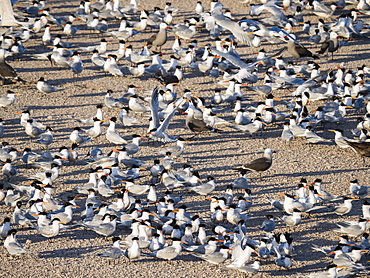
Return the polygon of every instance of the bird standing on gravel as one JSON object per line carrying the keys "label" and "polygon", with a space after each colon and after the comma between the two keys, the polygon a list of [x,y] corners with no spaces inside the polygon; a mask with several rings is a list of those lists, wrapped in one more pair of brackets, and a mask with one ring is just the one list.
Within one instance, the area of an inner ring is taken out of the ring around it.
{"label": "bird standing on gravel", "polygon": [[358,199],[353,199],[349,197],[343,197],[344,203],[334,207],[334,213],[341,216],[349,213],[352,209],[352,201],[355,200],[360,200]]}
{"label": "bird standing on gravel", "polygon": [[5,58],[6,51],[4,49],[0,48],[0,76],[2,77],[3,81],[3,85],[5,84],[7,80],[14,80],[18,78],[18,76],[14,69],[8,64],[6,63]]}
{"label": "bird standing on gravel", "polygon": [[123,252],[120,246],[120,242],[121,242],[119,237],[113,237],[112,242],[113,240],[113,246],[107,249],[107,250],[100,254],[97,255],[101,257],[106,257],[110,259],[119,259],[123,254]]}
{"label": "bird standing on gravel", "polygon": [[[292,56],[296,58],[296,63],[298,63],[298,60],[301,58],[306,57],[319,58],[317,57],[319,56],[315,55],[305,47],[297,41],[292,39],[289,39],[288,42],[288,51]],[[285,39],[288,39],[288,37],[285,37]]]}
{"label": "bird standing on gravel", "polygon": [[356,179],[352,181],[346,181],[345,183],[351,184],[350,185],[350,192],[357,197],[362,198],[363,198],[370,194],[370,186],[365,186],[358,184],[358,180]]}
{"label": "bird standing on gravel", "polygon": [[132,245],[124,251],[124,255],[131,261],[131,260],[140,258],[141,252],[140,253],[139,238],[137,237],[133,237],[132,240]]}
{"label": "bird standing on gravel", "polygon": [[233,170],[241,171],[243,170],[255,172],[259,172],[260,173],[267,170],[271,167],[272,163],[272,154],[276,152],[269,148],[266,148],[264,152],[264,156],[255,160],[252,161],[252,162],[242,165],[241,167],[233,168]]}
{"label": "bird standing on gravel", "polygon": [[17,175],[18,173],[17,169],[12,165],[12,163],[11,159],[6,159],[4,166],[2,168],[3,173],[5,177],[6,177],[8,181],[13,177]]}
{"label": "bird standing on gravel", "polygon": [[181,242],[186,244],[188,242],[181,241],[181,240],[177,238],[173,238],[172,241],[172,245],[156,251],[151,254],[151,256],[152,256],[163,259],[169,261],[175,258],[179,255],[182,250]]}
{"label": "bird standing on gravel", "polygon": [[338,39],[338,34],[335,32],[331,32],[329,38],[330,39],[325,40],[323,43],[319,52],[320,54],[324,54],[327,50],[330,54],[331,52],[332,59],[333,61],[333,56],[335,51],[337,51],[340,45],[340,43]]}
{"label": "bird standing on gravel", "polygon": [[175,158],[177,158],[181,156],[184,151],[185,143],[189,143],[191,141],[187,141],[181,137],[180,136],[177,140],[176,145],[174,146],[169,147],[158,152],[159,155],[164,155],[168,152],[170,152],[172,157]]}
{"label": "bird standing on gravel", "polygon": [[93,139],[101,135],[102,133],[101,123],[105,121],[103,120],[99,120],[99,119],[95,117],[93,120],[94,122],[94,126],[92,128],[85,130],[84,130],[91,139]]}
{"label": "bird standing on gravel", "polygon": [[78,144],[76,145],[81,145],[89,141],[89,139],[80,135],[79,132],[79,131],[83,130],[79,127],[75,127],[69,137],[69,138],[72,142],[73,143]]}
{"label": "bird standing on gravel", "polygon": [[309,143],[313,144],[323,142],[328,142],[331,140],[328,140],[319,136],[314,132],[313,133],[312,128],[311,126],[307,126],[305,131],[304,132],[303,136],[305,137],[308,142]]}
{"label": "bird standing on gravel", "polygon": [[117,131],[115,129],[116,122],[117,118],[116,117],[112,117],[111,119],[110,117],[110,123],[108,128],[106,132],[106,138],[110,143],[114,143],[115,145],[126,144],[127,144],[127,141],[121,137]]}
{"label": "bird standing on gravel", "polygon": [[158,51],[158,47],[160,52],[162,47],[167,41],[167,33],[166,29],[170,29],[167,25],[166,23],[162,22],[159,26],[159,32],[155,34],[150,37],[147,43],[148,47],[153,46],[157,47],[156,48],[156,51]]}
{"label": "bird standing on gravel", "polygon": [[103,221],[100,225],[96,226],[89,226],[89,228],[90,228],[97,233],[106,237],[111,235],[115,232],[116,228],[117,220],[116,222],[117,217],[114,215],[105,214],[103,217]]}
{"label": "bird standing on gravel", "polygon": [[41,92],[44,93],[50,93],[54,92],[58,90],[58,88],[52,86],[46,83],[44,77],[39,77],[41,78],[37,81],[35,81],[37,89]]}
{"label": "bird standing on gravel", "polygon": [[51,223],[50,225],[39,226],[36,228],[42,236],[50,238],[58,235],[60,231],[60,224],[65,224],[58,219],[59,218],[54,218]]}
{"label": "bird standing on gravel", "polygon": [[46,131],[40,136],[39,143],[45,146],[46,149],[48,149],[48,147],[53,141],[53,136],[52,131],[53,131],[51,127],[47,126],[46,129]]}
{"label": "bird standing on gravel", "polygon": [[209,194],[214,190],[216,186],[214,181],[214,177],[210,176],[207,177],[207,182],[190,188],[193,191],[201,195],[205,196]]}
{"label": "bird standing on gravel", "polygon": [[8,90],[7,93],[7,95],[3,97],[0,97],[0,107],[5,107],[10,105],[14,103],[16,99],[16,95],[19,95],[19,93],[16,93],[12,91]]}
{"label": "bird standing on gravel", "polygon": [[113,76],[117,76],[122,77],[123,75],[122,71],[121,70],[117,64],[117,56],[113,54],[111,54],[107,56],[107,59],[104,64],[103,67],[104,72],[112,74]]}
{"label": "bird standing on gravel", "polygon": [[16,255],[18,256],[25,253],[30,253],[26,251],[25,251],[22,246],[20,242],[16,239],[16,236],[17,230],[13,229],[8,232],[8,235],[4,242],[4,245],[10,255]]}

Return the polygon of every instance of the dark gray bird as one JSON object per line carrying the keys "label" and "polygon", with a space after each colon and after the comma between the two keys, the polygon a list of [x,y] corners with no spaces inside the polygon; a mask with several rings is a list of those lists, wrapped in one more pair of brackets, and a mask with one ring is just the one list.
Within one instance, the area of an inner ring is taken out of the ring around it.
{"label": "dark gray bird", "polygon": [[362,157],[364,163],[365,165],[365,157],[370,157],[370,142],[357,142],[347,141],[348,145],[358,154]]}
{"label": "dark gray bird", "polygon": [[161,47],[166,43],[167,39],[167,34],[166,29],[170,29],[169,28],[167,25],[167,24],[162,22],[159,27],[159,32],[151,36],[148,41],[148,47],[151,46],[155,46],[157,51],[158,47],[159,47],[159,51],[161,51]]}
{"label": "dark gray bird", "polygon": [[255,160],[252,161],[252,162],[245,164],[240,167],[234,168],[234,170],[240,171],[244,170],[256,172],[262,172],[267,170],[271,167],[272,163],[272,154],[276,152],[269,148],[266,148],[264,152],[264,156]]}
{"label": "dark gray bird", "polygon": [[[298,63],[298,59],[305,57],[311,57],[317,59],[318,57],[319,56],[315,55],[305,47],[301,44],[294,40],[289,39],[288,44],[288,51],[292,56],[296,58],[296,63]],[[288,39],[288,37],[285,37],[285,39]]]}
{"label": "dark gray bird", "polygon": [[[212,123],[207,123],[202,120],[198,119],[194,117],[194,109],[190,108],[189,107],[186,111],[187,115],[186,120],[186,125],[188,129],[195,133],[200,133],[206,131],[215,131],[214,127],[213,127]],[[215,119],[214,116],[216,116],[215,114],[211,112],[209,117]]]}
{"label": "dark gray bird", "polygon": [[327,51],[331,53],[332,55],[332,61],[333,59],[333,55],[335,51],[337,51],[340,45],[338,38],[338,34],[335,32],[331,32],[330,35],[329,39],[325,40],[322,45],[320,51],[317,53],[322,54],[323,54]]}
{"label": "dark gray bird", "polygon": [[6,80],[17,80],[18,78],[18,76],[14,69],[8,64],[6,63],[5,59],[5,55],[6,53],[4,49],[0,49],[0,76],[1,76],[3,80],[3,84],[5,84]]}

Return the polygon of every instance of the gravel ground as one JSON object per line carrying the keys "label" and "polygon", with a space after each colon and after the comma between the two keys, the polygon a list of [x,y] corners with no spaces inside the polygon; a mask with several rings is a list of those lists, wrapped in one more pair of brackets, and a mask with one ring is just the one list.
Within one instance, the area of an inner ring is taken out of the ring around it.
{"label": "gravel ground", "polygon": [[[271,168],[260,179],[258,174],[250,174],[253,202],[248,223],[248,236],[258,240],[262,234],[259,228],[266,214],[282,216],[267,203],[266,198],[282,199],[278,192],[294,192],[301,176],[312,182],[317,178],[323,179],[323,188],[336,195],[350,195],[346,181],[357,178],[361,184],[367,185],[369,181],[369,168],[363,165],[362,161],[353,151],[340,149],[334,142],[313,145],[307,144],[304,139],[297,139],[289,143],[282,142],[280,136],[282,129],[280,124],[266,126],[262,132],[250,138],[241,132],[228,127],[221,127],[221,133],[205,133],[195,137],[186,146],[184,154],[176,161],[174,169],[180,169],[185,161],[200,172],[203,181],[208,174],[214,176],[217,186],[212,195],[219,196],[238,175],[231,169],[261,156],[266,147],[276,151]],[[114,90],[114,97],[120,97],[130,83],[143,88],[138,91],[142,97],[160,83],[147,76],[134,78],[128,71],[129,62],[120,60],[125,77],[110,77],[90,62],[90,54],[83,52],[84,71],[76,77],[69,69],[52,67],[48,61],[35,60],[31,55],[47,51],[41,44],[42,33],[38,33],[24,44],[27,50],[20,60],[7,59],[9,63],[26,82],[0,86],[0,96],[5,95],[7,90],[12,90],[20,94],[12,106],[1,109],[0,116],[4,120],[5,132],[3,140],[19,150],[29,147],[34,151],[44,152],[36,139],[30,140],[19,123],[19,116],[14,113],[28,109],[32,111],[32,117],[53,128],[54,140],[50,147],[53,152],[64,146],[70,146],[69,135],[73,127],[77,126],[76,119],[87,118],[94,114],[96,104],[103,103],[106,90]],[[33,229],[16,227],[19,231],[18,238],[31,253],[15,258],[10,257],[5,248],[0,248],[0,268],[2,277],[18,277],[27,275],[31,277],[100,277],[167,277],[241,277],[246,275],[234,270],[227,270],[203,261],[184,252],[170,263],[155,258],[145,257],[131,263],[123,258],[112,264],[97,255],[112,244],[92,231],[79,227],[63,231],[56,238],[46,239]],[[324,269],[332,260],[310,248],[312,243],[323,245],[336,245],[338,233],[331,231],[341,219],[333,214],[313,214],[310,218],[304,218],[299,226],[288,228],[281,221],[277,221],[277,232],[291,232],[294,240],[296,262],[291,270],[283,270],[275,265],[273,259],[261,260],[260,277],[301,277]],[[62,200],[77,193],[74,187],[83,185],[88,179],[88,168],[83,157],[94,146],[107,152],[112,149],[103,135],[95,140],[78,148],[81,159],[72,165],[67,162],[54,186],[55,197]],[[324,56],[316,61],[325,69],[334,68],[341,64],[346,68],[355,70],[369,59],[368,39],[363,38],[350,41],[336,53],[333,62]],[[215,79],[188,68],[184,80],[175,88],[180,96],[186,88],[209,101],[215,88],[220,88]],[[74,44],[72,50],[98,43],[103,36],[110,42],[109,49],[114,51],[118,45],[117,39],[88,31],[84,22],[77,21],[73,24],[81,29],[75,36],[63,39]],[[176,190],[173,194],[178,197],[182,193],[190,215],[199,214],[207,223],[207,234],[212,235],[212,225],[209,220],[209,200],[184,190]],[[355,128],[359,112],[351,109],[345,120],[339,125],[333,123],[315,129],[317,133],[326,138],[335,138],[329,129],[342,128],[349,137],[349,129]],[[144,141],[136,157],[150,165],[163,144]],[[51,7],[51,13],[60,16],[65,16],[77,9],[79,1],[59,1],[53,0],[46,3]],[[173,22],[178,23],[194,14],[195,1],[173,1],[173,6],[180,9]],[[184,115],[177,114],[169,128],[170,135],[180,135],[187,139],[193,136],[189,130],[184,129]],[[36,169],[26,167],[20,159],[14,164],[21,173],[10,181],[17,184],[26,184],[30,173],[35,173]],[[141,125],[130,127],[118,126],[118,131],[127,139],[133,134],[146,134],[147,120],[143,117]],[[233,10],[237,19],[248,15],[249,8],[236,1],[223,0],[224,6]],[[40,93],[33,82],[42,77],[60,90],[50,94]],[[244,106],[250,106],[264,100],[261,96],[243,87]],[[274,95],[282,99],[277,104],[277,111],[287,112],[284,102],[291,98],[289,89],[275,90]],[[155,31],[146,31],[128,40],[136,51]],[[245,58],[255,59],[257,48],[240,46],[236,50]],[[307,43],[308,36],[302,33],[302,27],[296,27],[296,33],[300,41],[313,51],[319,50],[317,46]],[[354,209],[344,219],[357,220],[361,214],[361,202],[354,202]],[[232,121],[231,105],[222,104],[219,111],[225,119]],[[163,49],[164,59],[169,59],[174,38],[171,34]],[[271,54],[284,47],[285,43],[273,45],[263,42],[262,47]],[[205,30],[194,35],[200,45],[209,43],[209,36]],[[153,10],[154,6],[164,7],[165,1],[140,2],[146,10]],[[0,204],[0,219],[12,215],[13,208]],[[119,110],[103,107],[104,116],[108,118],[119,115]],[[123,237],[129,234],[129,229],[118,228],[113,235]],[[309,112],[313,111],[319,106],[326,104],[323,100],[309,105]],[[305,19],[315,23],[318,19],[305,10]],[[115,30],[118,26],[118,21],[110,21],[108,30]],[[53,26],[52,35],[61,34],[61,27]],[[145,170],[142,185],[149,180],[149,172]],[[16,3],[15,9],[26,7],[26,3]],[[82,209],[76,209],[75,221],[80,221],[79,213]],[[163,186],[158,186],[158,194],[162,195],[165,191]],[[287,60],[294,60],[286,51],[283,55]],[[82,208],[85,202],[84,198],[77,202]],[[260,81],[255,85],[260,85],[263,74],[259,73]],[[360,19],[368,20],[367,16],[360,15]],[[307,60],[303,59],[298,63],[305,64]],[[366,264],[366,256],[361,262]],[[263,12],[262,17],[270,15]],[[132,18],[137,20],[138,13]]]}

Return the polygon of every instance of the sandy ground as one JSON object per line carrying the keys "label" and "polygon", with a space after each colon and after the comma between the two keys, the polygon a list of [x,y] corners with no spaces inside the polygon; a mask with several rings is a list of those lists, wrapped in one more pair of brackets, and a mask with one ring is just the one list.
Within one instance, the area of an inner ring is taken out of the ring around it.
{"label": "sandy ground", "polygon": [[[202,181],[209,175],[215,176],[217,186],[212,195],[218,196],[238,175],[231,169],[261,156],[264,149],[268,147],[276,151],[271,169],[263,174],[263,179],[257,179],[259,174],[250,174],[253,202],[248,223],[248,236],[257,240],[262,234],[259,228],[266,214],[282,216],[267,203],[266,196],[281,200],[280,192],[293,192],[302,176],[310,182],[319,177],[324,181],[323,188],[336,195],[349,195],[348,185],[343,182],[357,178],[362,185],[369,184],[369,168],[363,166],[361,159],[352,152],[338,148],[334,142],[311,145],[301,138],[289,143],[281,142],[280,135],[283,128],[279,125],[268,125],[262,133],[251,138],[234,129],[222,127],[220,133],[205,133],[194,138],[187,144],[184,154],[175,162],[175,169],[179,169],[185,161],[201,173]],[[70,70],[50,66],[49,62],[32,59],[32,54],[47,51],[41,44],[41,32],[24,44],[27,50],[22,59],[15,61],[8,59],[9,63],[27,83],[23,85],[19,83],[0,87],[0,95],[4,96],[9,88],[20,94],[13,105],[0,111],[5,127],[5,134],[3,139],[19,150],[29,147],[33,150],[44,152],[36,139],[30,140],[19,123],[19,116],[14,113],[30,108],[33,117],[54,129],[54,141],[50,147],[54,152],[61,146],[70,146],[69,135],[73,127],[77,125],[76,119],[91,117],[95,112],[95,105],[101,103],[107,89],[113,89],[115,97],[120,97],[130,83],[141,87],[139,95],[144,96],[145,92],[152,90],[159,82],[147,76],[136,78],[129,74],[127,61],[119,61],[125,75],[121,78],[109,76],[90,62],[90,54],[83,53],[84,71],[76,77]],[[4,247],[0,247],[0,277],[51,277],[160,277],[241,277],[245,275],[234,270],[225,270],[183,252],[171,263],[145,256],[132,263],[122,258],[115,264],[108,264],[108,260],[95,256],[112,244],[94,232],[81,227],[63,231],[56,238],[46,239],[32,229],[16,227],[19,231],[18,238],[31,253],[14,259],[9,256]],[[294,241],[296,262],[291,270],[283,270],[275,265],[273,259],[262,260],[258,277],[299,277],[322,270],[330,263],[330,259],[310,248],[312,243],[323,245],[336,245],[338,233],[331,231],[340,220],[335,214],[314,214],[309,218],[305,218],[299,226],[288,229],[282,221],[277,221],[277,232],[291,231]],[[88,179],[88,168],[83,158],[92,147],[98,147],[107,152],[112,149],[104,135],[78,148],[81,159],[75,164],[65,163],[66,167],[61,167],[61,174],[55,184],[55,197],[63,201],[69,196],[77,194],[75,187],[83,185]],[[317,62],[326,69],[343,63],[345,68],[355,69],[368,61],[368,39],[351,40],[336,53],[333,62],[322,56]],[[175,88],[180,96],[187,87],[208,100],[218,86],[213,78],[191,70],[186,70],[184,80]],[[198,195],[184,190],[175,190],[174,196],[183,194],[188,213],[200,215],[207,224],[207,234],[212,235],[212,225],[209,220],[209,201]],[[75,37],[63,39],[73,44],[73,50],[98,43],[102,35],[89,32],[83,22],[75,21],[80,30]],[[136,157],[150,165],[163,144],[144,141]],[[51,13],[60,16],[65,16],[76,10],[79,1],[52,1],[46,3],[51,7]],[[178,23],[194,14],[195,1],[173,1],[173,6],[180,8],[174,22]],[[192,133],[184,128],[184,115],[176,115],[170,126],[169,134],[191,139]],[[11,182],[19,184],[27,184],[27,175],[36,171],[25,166],[19,159],[14,164],[20,172]],[[142,119],[142,125],[131,127],[118,126],[118,131],[127,138],[136,133],[144,135],[147,128],[147,119]],[[42,77],[61,90],[50,94],[43,94],[37,91],[34,81]],[[237,19],[248,14],[249,9],[236,1],[224,0],[223,4],[234,11]],[[358,112],[350,110],[349,114],[340,126],[349,137],[349,129],[355,127]],[[253,105],[264,98],[244,88],[244,106]],[[273,94],[283,100],[277,104],[278,111],[288,111],[282,102],[291,99],[289,90],[277,90]],[[147,31],[129,40],[136,50],[149,38],[154,31]],[[241,46],[236,49],[245,58],[255,59],[257,49]],[[316,132],[326,138],[335,138],[328,129],[338,128],[337,124],[329,124],[322,128],[317,128]],[[361,214],[361,202],[354,202],[354,209],[345,219],[357,220]],[[224,119],[232,121],[231,106],[223,103],[220,110]],[[164,7],[165,1],[140,2],[145,9],[152,10],[154,6]],[[13,209],[0,203],[0,220],[12,214]],[[201,46],[210,40],[206,31],[197,33],[195,37]],[[165,60],[172,52],[173,34],[163,48]],[[271,54],[286,44],[271,45],[265,42],[261,45]],[[103,107],[105,117],[119,116],[119,110]],[[123,237],[129,234],[130,230],[118,228],[113,235]],[[308,36],[301,32],[301,27],[296,27],[296,34],[303,43]],[[114,51],[118,45],[118,40],[107,36],[107,40],[113,43],[108,48]],[[326,102],[315,102],[308,107],[312,111]],[[144,185],[149,179],[149,171],[144,171],[145,177],[140,180]],[[118,26],[118,21],[111,21],[109,30],[115,30]],[[51,34],[61,33],[61,28],[55,25]],[[77,209],[74,220],[79,221],[81,209]],[[319,47],[304,43],[315,52]],[[289,53],[283,53],[286,60],[293,60]],[[163,195],[164,187],[158,186],[158,194]],[[17,2],[15,10],[27,4]],[[84,206],[85,200],[80,198],[78,205]],[[318,18],[310,16],[311,21],[316,23]],[[360,15],[360,19],[367,20],[366,16]],[[366,256],[362,261],[366,265]],[[138,14],[133,17],[137,21]],[[225,224],[229,228],[233,227],[229,224]]]}

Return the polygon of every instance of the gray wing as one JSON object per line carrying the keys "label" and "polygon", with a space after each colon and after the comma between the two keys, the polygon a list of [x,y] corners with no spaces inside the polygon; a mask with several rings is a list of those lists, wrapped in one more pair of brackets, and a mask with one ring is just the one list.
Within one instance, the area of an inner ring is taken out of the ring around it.
{"label": "gray wing", "polygon": [[272,57],[274,57],[278,56],[287,50],[287,47],[285,47],[277,52],[269,56],[266,56],[265,58],[258,60],[253,63],[249,64],[247,64],[239,59],[229,54],[221,52],[211,47],[210,49],[213,54],[220,56],[224,58],[234,65],[242,69],[251,70],[255,67],[254,66],[263,61]]}
{"label": "gray wing", "polygon": [[182,103],[183,103],[184,99],[178,102],[178,103],[173,109],[171,113],[169,113],[161,124],[158,129],[158,131],[163,132],[165,132],[169,125],[169,124],[174,116],[177,110]]}
{"label": "gray wing", "polygon": [[269,59],[273,57],[277,57],[281,55],[281,54],[287,50],[287,47],[285,47],[275,53],[271,55],[265,57],[265,58],[258,60],[248,66],[252,66],[253,64],[253,67],[259,63],[267,59]]}
{"label": "gray wing", "polygon": [[117,259],[121,257],[123,253],[121,249],[115,247],[111,247],[101,254],[100,255],[100,256],[105,257],[114,258],[112,259]]}
{"label": "gray wing", "polygon": [[216,55],[224,58],[234,65],[240,68],[247,68],[248,66],[249,65],[245,63],[239,59],[232,55],[225,53],[219,51],[212,47],[210,47],[211,52]]}
{"label": "gray wing", "polygon": [[248,32],[244,32],[242,28],[235,22],[229,19],[222,14],[222,5],[218,5],[212,12],[212,15],[214,18],[217,24],[227,29],[240,41],[247,44],[249,47],[251,44],[251,39],[247,33]]}
{"label": "gray wing", "polygon": [[159,110],[159,99],[158,101],[159,92],[158,87],[155,87],[152,93],[150,106],[152,119],[156,128],[159,127],[160,123],[158,112]]}
{"label": "gray wing", "polygon": [[288,33],[284,30],[276,26],[273,26],[273,27],[269,29],[278,33],[283,33],[284,35],[284,36],[289,37],[287,38],[293,41],[297,44],[300,45],[300,46],[305,48],[301,43]]}
{"label": "gray wing", "polygon": [[330,73],[333,70],[329,70],[328,72],[325,71],[316,76],[313,77],[307,80],[301,85],[299,85],[297,89],[292,94],[292,96],[296,96],[301,95],[301,93],[306,89],[314,86],[318,83],[314,80],[318,79],[318,78]]}

